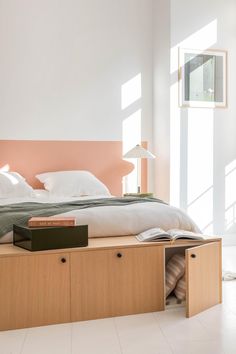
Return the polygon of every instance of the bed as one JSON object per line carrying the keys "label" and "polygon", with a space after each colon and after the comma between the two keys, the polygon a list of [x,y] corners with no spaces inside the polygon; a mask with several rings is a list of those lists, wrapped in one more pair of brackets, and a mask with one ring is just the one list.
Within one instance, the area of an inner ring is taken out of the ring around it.
{"label": "bed", "polygon": [[[171,206],[156,199],[126,198],[128,197],[120,198],[104,196],[76,197],[72,198],[62,197],[53,198],[46,193],[42,197],[42,194],[37,192],[38,196],[27,198],[5,198],[0,200],[0,232],[1,230],[0,243],[12,242],[12,223],[26,224],[28,219],[32,216],[49,216],[53,215],[62,216],[72,216],[76,217],[76,225],[88,225],[89,237],[97,237],[120,236],[135,235],[145,230],[156,227],[160,227],[165,230],[173,228],[199,232],[198,228],[190,218],[181,210]],[[65,206],[73,209],[64,213],[59,210],[65,210]],[[8,215],[8,222],[6,225],[6,215]],[[58,210],[54,215],[54,207]],[[49,210],[53,205],[53,211]],[[19,219],[19,211],[22,212]]]}
{"label": "bed", "polygon": [[[0,141],[1,154],[0,159],[0,170],[17,171],[20,175],[16,174],[12,177],[17,180],[11,185],[4,186],[0,178],[0,226],[2,230],[0,238],[0,243],[12,242],[12,224],[26,222],[31,215],[40,216],[60,215],[75,216],[78,224],[88,224],[89,230],[89,237],[101,237],[134,235],[147,229],[158,226],[164,229],[177,228],[199,232],[198,228],[190,218],[182,211],[158,200],[148,199],[123,198],[121,202],[122,188],[122,178],[132,170],[132,164],[122,159],[122,142],[116,141],[111,142],[65,141]],[[9,225],[2,227],[3,221],[5,224],[5,211],[12,213],[16,210],[24,212],[24,207],[27,207],[26,213],[22,219],[9,218]],[[147,187],[147,169],[144,161],[142,168],[142,187],[144,191]],[[70,210],[60,209],[66,203],[72,204],[76,202],[78,204],[85,203],[83,208],[74,207]],[[55,214],[51,213],[44,213],[44,207],[53,205],[57,205]],[[42,213],[31,214],[29,202],[35,208],[41,208]],[[20,182],[25,185],[18,192],[12,193],[13,188],[18,187]],[[97,203],[96,207],[91,206],[91,200],[101,200]],[[75,172],[64,176],[64,170]],[[57,175],[56,183],[51,177]],[[114,196],[120,197],[117,202]],[[19,176],[23,176],[23,183]],[[88,172],[83,174],[80,170]],[[80,171],[77,176],[75,171]],[[49,176],[46,171],[50,171]]]}
{"label": "bed", "polygon": [[[190,218],[181,210],[171,206],[160,200],[155,198],[115,197],[111,195],[104,184],[88,171],[62,171],[37,175],[49,191],[45,190],[34,190],[30,187],[22,176],[13,172],[0,172],[0,183],[3,189],[3,182],[4,178],[10,183],[9,178],[12,177],[14,184],[9,189],[9,193],[4,193],[0,191],[4,197],[0,198],[1,213],[0,214],[0,243],[12,242],[12,225],[15,224],[27,225],[28,219],[33,216],[72,216],[76,218],[76,225],[88,225],[89,237],[102,237],[135,235],[148,229],[156,227],[160,227],[165,230],[173,228],[199,232],[198,228]],[[4,190],[7,191],[7,185]]]}
{"label": "bed", "polygon": [[[130,165],[121,159],[121,143],[112,142],[92,144],[93,149],[89,152],[90,160],[79,163],[80,156],[76,150],[83,151],[79,142],[54,142],[0,142],[0,149],[3,153],[0,158],[0,231],[0,278],[3,279],[0,285],[0,330],[19,328],[132,314],[136,313],[160,311],[165,309],[165,261],[169,259],[169,251],[183,250],[188,265],[186,274],[188,294],[186,304],[187,316],[191,316],[221,301],[220,275],[221,271],[221,245],[219,240],[206,242],[201,244],[192,242],[179,244],[140,242],[133,236],[155,226],[167,230],[175,228],[198,232],[198,228],[186,213],[158,199],[121,197],[121,180],[130,170]],[[37,252],[29,252],[12,245],[12,224],[17,223],[26,223],[30,216],[75,216],[77,225],[88,224],[89,242],[88,247]],[[211,298],[205,296],[206,284],[212,285],[208,291]],[[8,169],[21,173],[3,171]],[[198,257],[192,258],[193,251]],[[93,162],[99,158],[99,164]],[[143,187],[145,191],[145,177]]]}

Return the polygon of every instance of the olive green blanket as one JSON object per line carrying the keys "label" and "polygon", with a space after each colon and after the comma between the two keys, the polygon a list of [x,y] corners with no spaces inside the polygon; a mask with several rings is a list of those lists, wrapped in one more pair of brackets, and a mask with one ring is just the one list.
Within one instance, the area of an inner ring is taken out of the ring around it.
{"label": "olive green blanket", "polygon": [[119,206],[132,204],[137,203],[146,203],[150,202],[165,203],[159,199],[153,198],[141,198],[131,197],[115,198],[114,197],[110,198],[92,199],[86,200],[77,200],[68,202],[56,203],[49,203],[27,202],[12,204],[5,205],[0,207],[0,237],[13,230],[13,224],[27,225],[27,220],[34,216],[51,216],[68,212],[74,210],[89,208],[93,207],[108,206]]}

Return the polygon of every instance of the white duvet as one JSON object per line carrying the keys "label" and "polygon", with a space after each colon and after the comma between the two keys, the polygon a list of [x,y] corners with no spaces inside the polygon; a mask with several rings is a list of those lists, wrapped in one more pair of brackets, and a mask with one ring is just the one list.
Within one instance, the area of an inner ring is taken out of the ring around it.
{"label": "white duvet", "polygon": [[[80,225],[87,224],[88,226],[89,237],[101,237],[116,236],[135,235],[148,229],[155,227],[159,227],[165,230],[176,228],[197,232],[201,232],[188,215],[180,209],[164,204],[153,202],[149,202],[147,203],[140,203],[128,205],[116,206],[108,206],[94,207],[86,209],[75,210],[61,214],[57,214],[57,216],[72,216],[76,217],[77,224]],[[89,199],[94,199],[94,197],[68,198],[50,198],[47,193],[38,193],[37,197],[24,199],[0,199],[0,205],[13,204],[11,203],[33,202],[48,203],[63,202],[80,199],[84,200]],[[0,243],[8,242],[12,242],[12,231],[0,238]]]}

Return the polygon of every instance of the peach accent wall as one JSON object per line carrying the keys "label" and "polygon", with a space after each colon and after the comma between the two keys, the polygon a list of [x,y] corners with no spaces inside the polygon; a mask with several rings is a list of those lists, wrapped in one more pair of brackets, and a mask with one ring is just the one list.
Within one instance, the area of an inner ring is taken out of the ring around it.
{"label": "peach accent wall", "polygon": [[[122,141],[41,141],[19,140],[0,140],[0,169],[9,164],[10,171],[16,171],[23,175],[29,183],[35,188],[42,188],[42,184],[35,178],[35,175],[44,172],[50,171],[79,169],[84,170],[88,170],[98,177],[102,182],[106,184],[112,194],[117,196],[122,195],[122,177],[133,171],[133,165],[122,159]],[[147,170],[144,163],[144,167],[142,175],[142,189],[146,191],[147,185]]]}

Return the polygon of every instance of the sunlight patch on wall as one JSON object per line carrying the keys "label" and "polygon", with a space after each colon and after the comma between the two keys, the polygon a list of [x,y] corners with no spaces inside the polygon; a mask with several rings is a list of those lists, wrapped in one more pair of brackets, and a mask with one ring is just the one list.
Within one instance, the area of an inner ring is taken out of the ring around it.
{"label": "sunlight patch on wall", "polygon": [[[182,40],[171,48],[170,69],[171,78],[170,91],[170,203],[175,206],[188,210],[193,219],[198,223],[201,228],[212,229],[213,213],[213,116],[214,112],[212,109],[192,108],[180,108],[179,103],[179,89],[178,85],[179,71],[179,47],[189,49],[207,50],[217,42],[217,18],[209,23]],[[207,209],[207,215],[202,212]]]}
{"label": "sunlight patch on wall", "polygon": [[[125,153],[136,145],[141,143],[141,109],[138,110],[123,121],[123,129],[122,133],[123,143],[123,154],[126,154]],[[123,182],[123,192],[136,192],[137,190],[137,159],[125,159],[128,161],[134,164],[134,170],[128,175],[124,177]]]}
{"label": "sunlight patch on wall", "polygon": [[212,46],[217,42],[217,19],[214,19],[214,20],[182,41],[177,44],[176,46],[172,47],[171,52],[171,74],[175,72],[178,67],[176,67],[176,61],[178,64],[178,49],[179,47],[189,49],[193,49],[204,50],[208,49]]}
{"label": "sunlight patch on wall", "polygon": [[203,191],[201,195],[192,202],[194,203],[190,203],[187,209],[188,213],[196,223],[204,234],[212,234],[213,232],[213,186],[211,186],[205,191]]}
{"label": "sunlight patch on wall", "polygon": [[[125,119],[124,119],[122,127],[123,154],[123,155],[137,144],[141,144],[141,119],[142,113],[141,109],[137,109],[137,105],[135,111]],[[132,104],[140,99],[142,95],[142,82],[141,73],[139,73],[130,80],[125,83],[121,86],[121,109],[123,110],[131,106]],[[123,178],[123,193],[137,192],[137,159],[126,159],[134,165],[134,170],[128,175]]]}
{"label": "sunlight patch on wall", "polygon": [[122,110],[123,110],[128,107],[139,99],[140,99],[142,95],[141,82],[141,73],[138,74],[138,75],[133,78],[122,85],[121,90],[121,106]]}
{"label": "sunlight patch on wall", "polygon": [[170,203],[176,206],[180,206],[180,147],[180,111],[178,107],[178,81],[171,86],[170,94],[170,98],[172,103],[170,109]]}
{"label": "sunlight patch on wall", "polygon": [[225,228],[227,232],[235,232],[236,228],[236,182],[235,184],[236,178],[236,160],[233,160],[232,162],[228,164],[225,168]]}
{"label": "sunlight patch on wall", "polygon": [[188,124],[187,163],[187,210],[189,214],[203,231],[212,232],[213,208],[213,119],[214,117],[213,110],[205,109],[198,110],[194,109],[188,109]]}
{"label": "sunlight patch on wall", "polygon": [[190,203],[196,198],[204,191],[208,189],[213,183],[213,110],[203,109],[199,110],[193,109],[188,109],[188,159],[187,163],[188,167],[188,203]]}

